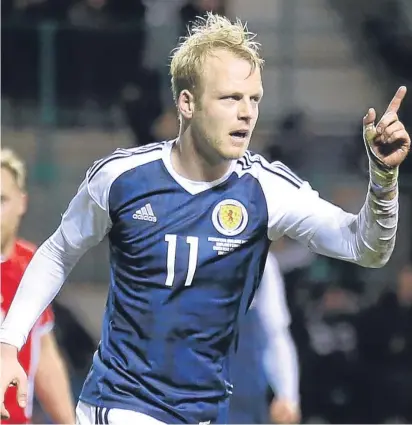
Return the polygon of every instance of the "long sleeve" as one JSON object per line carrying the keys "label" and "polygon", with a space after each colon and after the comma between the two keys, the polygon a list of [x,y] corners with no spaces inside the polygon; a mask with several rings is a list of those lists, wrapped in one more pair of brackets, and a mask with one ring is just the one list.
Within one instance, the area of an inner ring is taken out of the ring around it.
{"label": "long sleeve", "polygon": [[284,288],[284,282],[277,263],[276,257],[273,253],[269,253],[258,294],[256,300],[256,306],[263,329],[265,337],[266,344],[263,356],[263,363],[267,378],[270,385],[278,397],[284,398],[295,403],[299,404],[299,370],[297,352],[289,330],[290,318],[287,306]]}
{"label": "long sleeve", "polygon": [[110,226],[110,220],[106,211],[98,205],[95,199],[91,196],[89,184],[85,181],[80,187],[78,192],[71,202],[67,210],[63,216],[61,224],[54,234],[40,246],[26,270],[7,315],[0,329],[0,341],[13,345],[20,349],[25,342],[30,331],[40,316],[57,294],[74,266],[84,253],[103,239]]}
{"label": "long sleeve", "polygon": [[320,198],[317,193],[306,183],[292,184],[268,173],[260,180],[266,197],[269,217],[269,226],[268,235],[270,239],[275,240],[284,234],[303,243],[316,253],[347,261],[353,262],[366,267],[381,267],[388,261],[394,248],[398,219],[398,199],[396,181],[392,193],[392,197],[386,196],[385,191],[376,187],[371,181],[364,205],[357,215],[347,213],[340,208]]}
{"label": "long sleeve", "polygon": [[395,243],[398,219],[398,200],[397,191],[394,199],[386,200],[379,196],[369,188],[365,203],[358,214],[353,216],[340,210],[335,216],[332,211],[327,226],[319,225],[309,242],[309,247],[315,252],[354,262],[364,267],[381,267],[387,263],[393,251]]}

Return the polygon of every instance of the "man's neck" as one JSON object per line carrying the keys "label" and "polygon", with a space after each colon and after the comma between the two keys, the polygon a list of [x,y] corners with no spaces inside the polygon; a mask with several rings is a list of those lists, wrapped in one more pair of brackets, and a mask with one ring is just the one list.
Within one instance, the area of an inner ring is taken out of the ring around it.
{"label": "man's neck", "polygon": [[180,135],[173,147],[171,157],[172,164],[175,171],[184,178],[194,181],[198,181],[209,182],[217,180],[223,177],[228,171],[231,166],[232,162],[231,160],[217,159],[207,158],[207,156],[199,151],[191,139],[185,135],[180,134]]}
{"label": "man's neck", "polygon": [[3,262],[7,260],[12,255],[14,248],[16,240],[16,237],[11,237],[13,238],[9,238],[8,240],[1,244],[1,252],[0,254],[1,258],[1,262]]}

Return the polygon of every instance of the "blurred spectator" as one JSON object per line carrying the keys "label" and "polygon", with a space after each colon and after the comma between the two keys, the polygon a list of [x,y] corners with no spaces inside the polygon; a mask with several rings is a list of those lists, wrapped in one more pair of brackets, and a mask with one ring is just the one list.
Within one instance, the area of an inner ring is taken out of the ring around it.
{"label": "blurred spectator", "polygon": [[362,315],[360,322],[360,350],[362,358],[362,365],[364,388],[364,396],[367,400],[363,417],[370,423],[379,423],[397,421],[404,423],[412,423],[412,264],[408,264],[400,270],[398,277],[395,291],[385,293],[376,305],[369,308]]}

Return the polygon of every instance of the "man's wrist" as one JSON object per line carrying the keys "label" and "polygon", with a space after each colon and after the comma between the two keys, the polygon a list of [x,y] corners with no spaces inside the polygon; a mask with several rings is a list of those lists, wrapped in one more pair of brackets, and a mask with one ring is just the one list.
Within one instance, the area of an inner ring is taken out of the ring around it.
{"label": "man's wrist", "polygon": [[18,351],[19,351],[26,341],[24,335],[20,334],[18,334],[14,331],[2,327],[0,330],[0,343],[3,350],[3,346],[4,347],[8,350],[9,350],[9,346],[13,347]]}
{"label": "man's wrist", "polygon": [[1,354],[2,356],[7,355],[16,355],[17,357],[18,351],[18,347],[17,347],[14,345],[7,342],[1,342],[0,345],[1,349],[0,347]]}
{"label": "man's wrist", "polygon": [[370,159],[370,164],[369,168],[370,172],[370,178],[371,188],[376,195],[385,194],[391,192],[397,188],[398,181],[399,167],[389,168],[384,168]]}

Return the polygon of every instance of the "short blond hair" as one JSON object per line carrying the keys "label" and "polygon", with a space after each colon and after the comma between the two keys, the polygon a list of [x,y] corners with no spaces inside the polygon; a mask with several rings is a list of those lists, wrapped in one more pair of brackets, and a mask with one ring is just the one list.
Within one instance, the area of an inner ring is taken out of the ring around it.
{"label": "short blond hair", "polygon": [[12,175],[16,183],[20,190],[24,191],[26,187],[26,168],[24,163],[22,159],[12,150],[8,148],[3,148],[5,149],[1,149],[1,168],[7,169]]}
{"label": "short blond hair", "polygon": [[220,16],[216,14],[208,13],[205,18],[198,18],[190,29],[187,37],[183,37],[177,47],[173,50],[172,55],[170,69],[173,98],[177,104],[178,96],[182,90],[197,90],[205,58],[214,50],[219,49],[223,49],[228,51],[241,58],[248,60],[252,66],[252,70],[258,67],[261,69],[264,65],[264,61],[260,56],[259,52],[261,44],[254,40],[257,35],[248,31],[247,26],[238,19],[233,23],[225,17]]}

